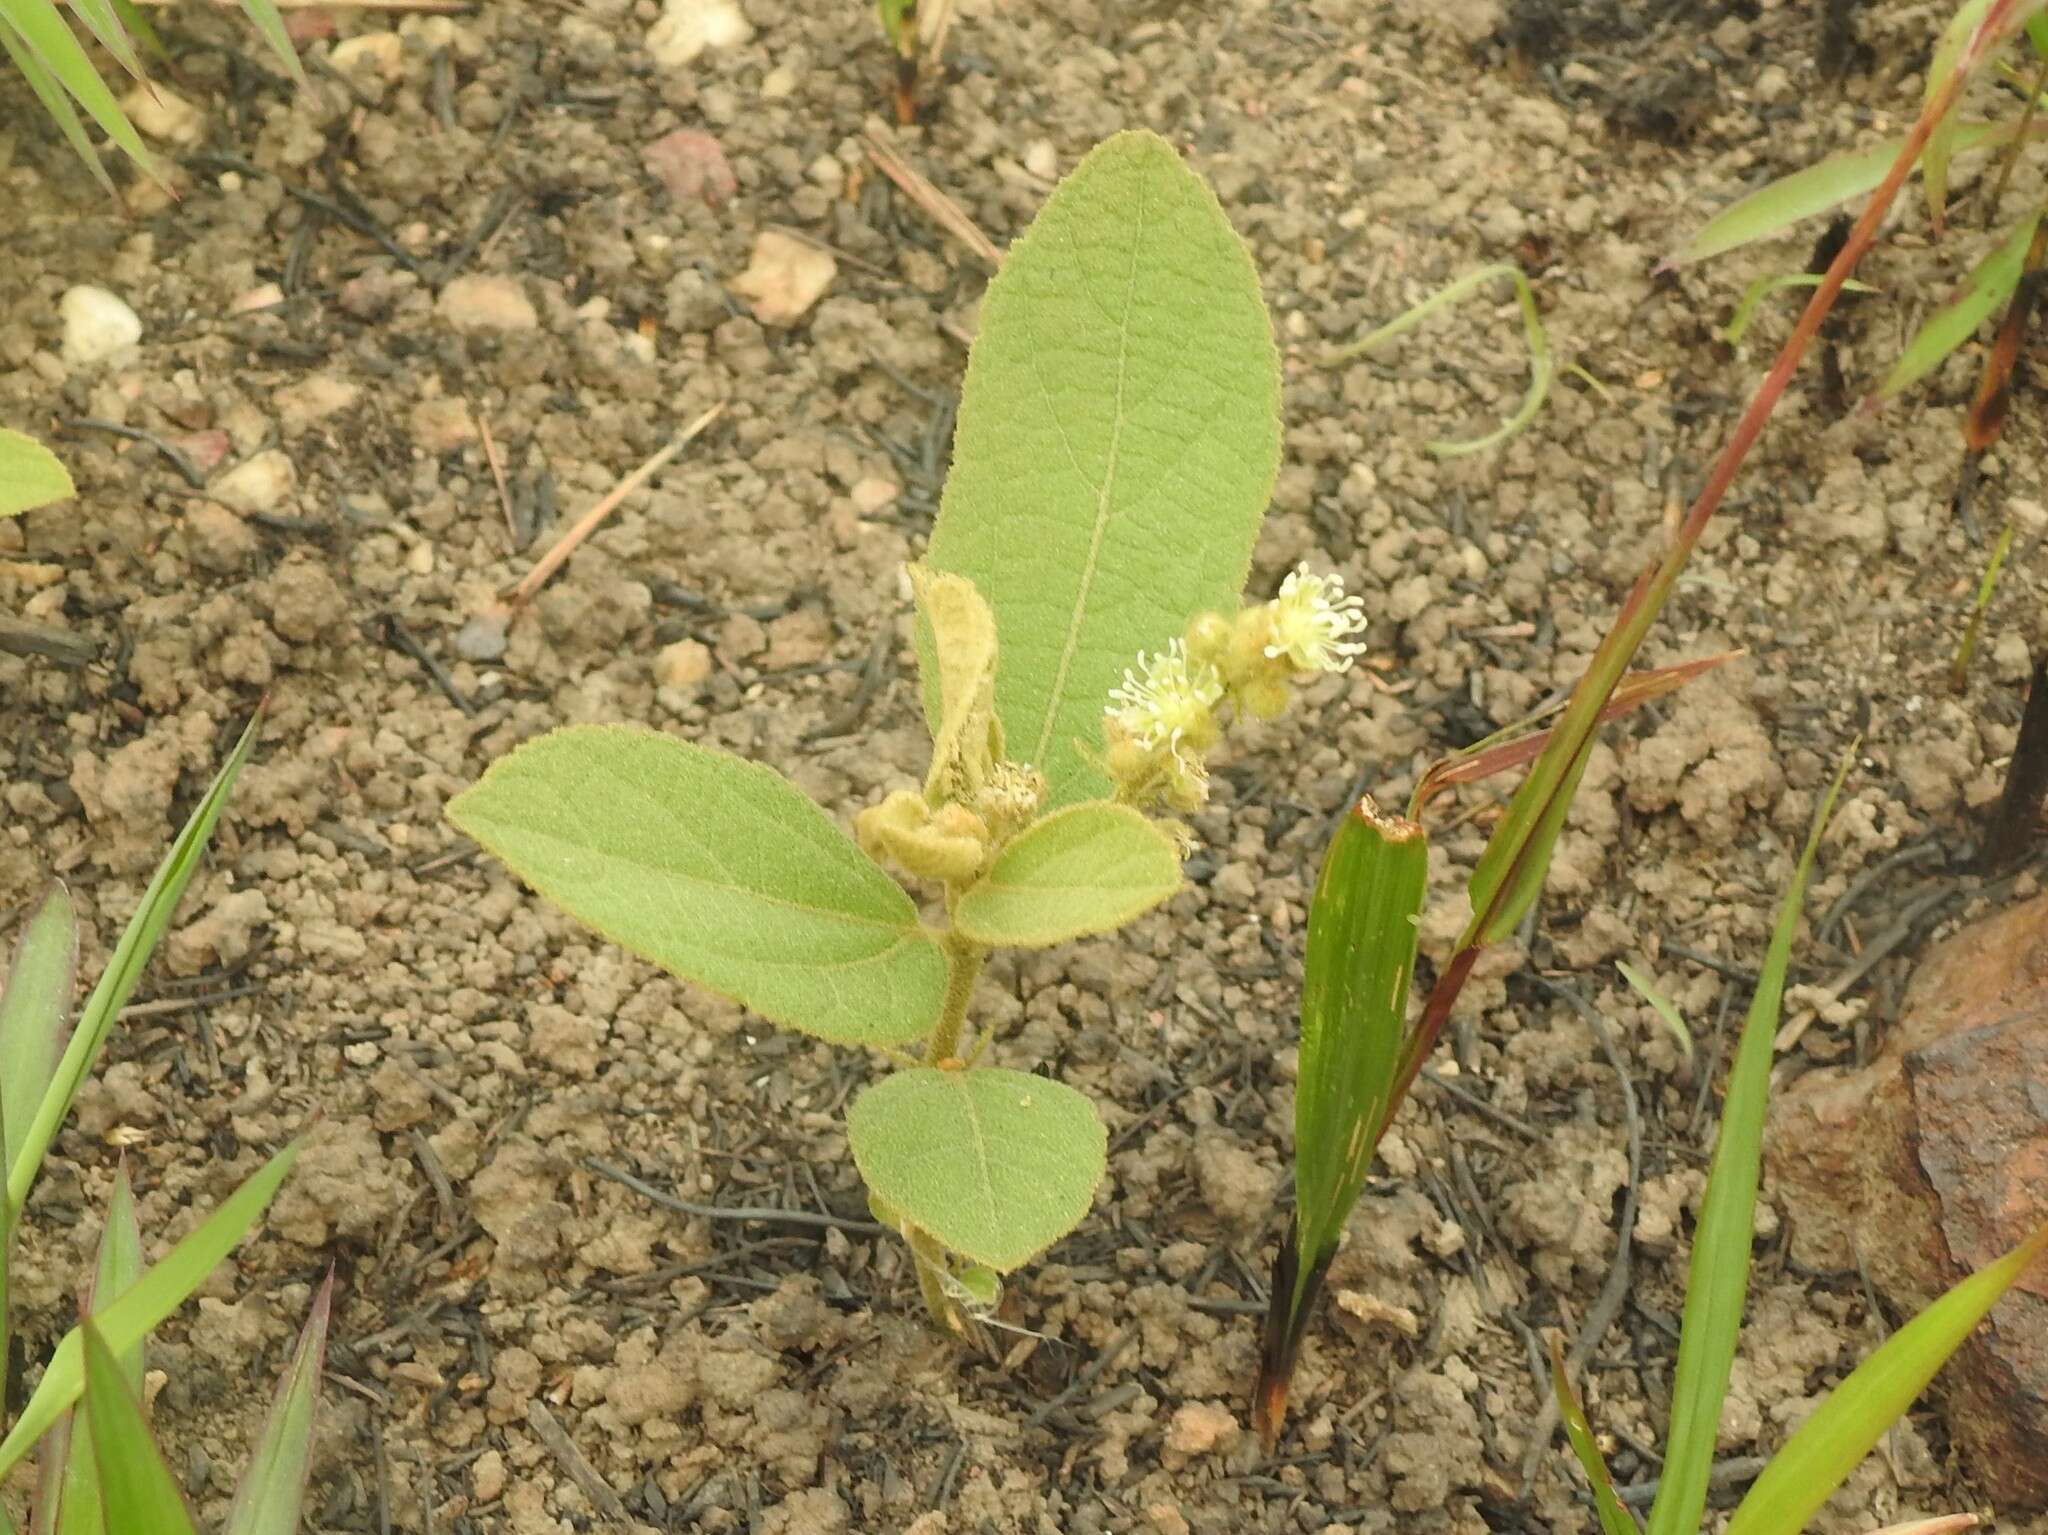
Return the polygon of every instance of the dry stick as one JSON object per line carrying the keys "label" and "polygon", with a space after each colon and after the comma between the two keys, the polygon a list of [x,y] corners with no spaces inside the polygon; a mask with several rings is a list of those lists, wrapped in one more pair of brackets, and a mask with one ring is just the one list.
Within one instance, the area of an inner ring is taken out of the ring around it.
{"label": "dry stick", "polygon": [[518,546],[518,533],[503,465],[486,415],[480,412],[477,416],[481,442],[495,485],[510,539],[515,550]]}
{"label": "dry stick", "polygon": [[628,1512],[618,1494],[582,1454],[569,1435],[541,1401],[535,1399],[529,1403],[527,1413],[528,1425],[555,1457],[558,1463],[606,1518],[621,1525],[629,1521]]}
{"label": "dry stick", "polygon": [[892,135],[872,121],[862,134],[863,145],[872,161],[910,200],[981,260],[992,271],[1001,268],[1004,254],[958,205],[909,164],[896,149]]}
{"label": "dry stick", "polygon": [[571,555],[624,500],[641,487],[722,415],[726,407],[723,401],[702,413],[668,444],[627,477],[569,528],[506,595],[504,607],[514,611],[528,603]]}

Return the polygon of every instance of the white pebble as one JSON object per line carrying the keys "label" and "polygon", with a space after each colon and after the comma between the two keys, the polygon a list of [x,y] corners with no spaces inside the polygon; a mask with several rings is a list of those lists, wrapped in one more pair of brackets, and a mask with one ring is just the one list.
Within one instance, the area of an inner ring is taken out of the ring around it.
{"label": "white pebble", "polygon": [[749,41],[754,32],[735,0],[667,0],[664,12],[647,34],[646,47],[656,63],[665,68],[678,68],[690,64],[707,50],[737,46]]}
{"label": "white pebble", "polygon": [[78,285],[67,290],[59,301],[59,312],[64,326],[63,351],[66,362],[78,365],[100,362],[139,342],[143,325],[134,310],[117,295],[94,285]]}
{"label": "white pebble", "polygon": [[220,476],[208,489],[214,500],[245,516],[270,513],[297,488],[295,465],[283,451],[272,449],[256,454]]}
{"label": "white pebble", "polygon": [[464,333],[532,331],[538,326],[538,314],[517,280],[506,276],[473,275],[455,278],[442,291],[435,306],[442,319],[453,328]]}

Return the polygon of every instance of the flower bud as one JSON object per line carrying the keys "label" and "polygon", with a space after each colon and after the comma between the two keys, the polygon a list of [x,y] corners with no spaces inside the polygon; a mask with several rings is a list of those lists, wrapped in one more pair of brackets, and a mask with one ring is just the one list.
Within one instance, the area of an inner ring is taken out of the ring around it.
{"label": "flower bud", "polygon": [[1254,677],[1243,685],[1236,695],[1240,706],[1252,718],[1268,721],[1275,719],[1285,712],[1291,697],[1291,688],[1284,676],[1269,674]]}

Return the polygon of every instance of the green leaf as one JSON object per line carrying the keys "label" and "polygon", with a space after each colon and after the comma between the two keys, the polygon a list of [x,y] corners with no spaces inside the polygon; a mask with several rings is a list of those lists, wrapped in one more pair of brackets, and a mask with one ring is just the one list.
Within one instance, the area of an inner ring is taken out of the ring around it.
{"label": "green leaf", "polygon": [[849,1140],[856,1164],[873,1194],[902,1217],[966,1259],[1005,1274],[1019,1268],[1072,1229],[1086,1215],[1106,1166],[1106,1132],[1092,1104],[1081,1093],[1052,1079],[1009,1070],[912,1068],[896,1072],[860,1094],[848,1113]]}
{"label": "green leaf", "polygon": [[1960,1282],[1899,1330],[1843,1381],[1785,1443],[1746,1494],[1727,1526],[1726,1535],[1797,1535],[1887,1430],[1905,1411],[2006,1290],[2048,1251],[2048,1226],[2044,1226],[2014,1250]]}
{"label": "green leaf", "polygon": [[[1765,298],[1786,289],[1818,287],[1823,278],[1822,273],[1784,273],[1759,277],[1749,285],[1735,307],[1727,324],[1719,333],[1720,339],[1731,347],[1739,345]],[[1842,284],[1842,291],[1866,294],[1878,291],[1868,284],[1854,279],[1846,279]]]}
{"label": "green leaf", "polygon": [[[1923,108],[1934,100],[1956,71],[1965,47],[1982,22],[1993,0],[1963,0],[1937,45],[1923,85]],[[1945,223],[1949,164],[1956,146],[1958,119],[1952,110],[1932,130],[1922,157],[1924,189],[1932,223],[1938,232]]]}
{"label": "green leaf", "polygon": [[12,1167],[56,1069],[68,1027],[77,953],[75,913],[67,889],[54,883],[21,932],[0,998],[0,1168]]}
{"label": "green leaf", "polygon": [[129,38],[110,0],[70,0],[71,11],[83,20],[95,38],[111,53],[122,68],[139,80],[142,74],[140,62]]}
{"label": "green leaf", "polygon": [[[259,1218],[295,1160],[300,1148],[296,1141],[275,1155],[122,1295],[97,1312],[93,1319],[107,1347],[116,1353],[134,1346],[198,1289]],[[0,1445],[0,1481],[19,1463],[40,1437],[78,1400],[83,1384],[81,1332],[75,1327],[59,1342],[36,1389]]]}
{"label": "green leaf", "polygon": [[1617,968],[1629,985],[1637,992],[1669,1029],[1678,1043],[1685,1062],[1690,1066],[1694,1057],[1694,1046],[1691,1033],[1675,1004],[1659,990],[1646,974],[1625,961],[1616,961]]}
{"label": "green leaf", "polygon": [[75,486],[60,460],[39,442],[22,433],[0,427],[0,517],[7,517],[75,496]]}
{"label": "green leaf", "polygon": [[1309,908],[1301,1008],[1301,1039],[1295,1103],[1296,1211],[1305,1275],[1323,1266],[1333,1254],[1395,1106],[1408,1028],[1408,1001],[1428,876],[1428,839],[1422,827],[1413,821],[1383,815],[1368,796],[1345,816],[1326,853]]}
{"label": "green leaf", "polygon": [[[1843,201],[1868,193],[1878,186],[1907,142],[1902,134],[1860,150],[1833,156],[1772,182],[1723,209],[1662,264],[1665,270],[1715,257],[1746,244],[1777,235],[1801,220],[1826,212]],[[2017,124],[1957,123],[1954,146],[1958,151],[2010,142]]]}
{"label": "green leaf", "polygon": [[1553,1337],[1551,1348],[1552,1381],[1567,1439],[1589,1482],[1604,1535],[1641,1535],[1634,1517],[1619,1500],[1612,1478],[1584,1410],[1567,1374],[1562,1348]]}
{"label": "green leaf", "polygon": [[150,1433],[137,1395],[132,1393],[115,1358],[93,1323],[83,1323],[85,1384],[84,1394],[108,1525],[124,1535],[198,1535],[184,1502],[182,1492],[166,1467]]}
{"label": "green leaf", "polygon": [[0,0],[0,49],[4,49],[64,138],[101,186],[110,194],[114,191],[113,184],[69,97],[21,36],[9,23],[9,7],[13,0]]}
{"label": "green leaf", "polygon": [[1182,885],[1181,865],[1172,837],[1131,807],[1098,801],[1068,807],[1032,825],[1004,848],[984,876],[961,896],[954,915],[956,929],[970,941],[991,947],[1045,947],[1120,927],[1174,895]]}
{"label": "green leaf", "polygon": [[157,871],[83,1011],[48,1088],[8,1166],[5,1194],[8,1207],[20,1210],[45,1152],[95,1061],[120,1010],[125,1006],[199,862],[240,770],[253,747],[262,716],[258,712]]}
{"label": "green leaf", "polygon": [[1756,990],[1740,1036],[1695,1235],[1672,1392],[1671,1418],[1660,1485],[1648,1522],[1649,1535],[1695,1535],[1701,1526],[1724,1399],[1737,1343],[1748,1282],[1755,1203],[1774,1043],[1792,948],[1819,843],[1857,749],[1852,744],[1819,807],[1795,872],[1781,901]]}
{"label": "green leaf", "polygon": [[947,963],[907,895],[808,798],[772,770],[643,729],[591,726],[558,730],[512,752],[447,807],[450,819],[544,896],[613,941],[672,972],[735,998],[768,1020],[841,1044],[885,1046],[928,1034],[944,1003]]}
{"label": "green leaf", "polygon": [[310,1456],[334,1285],[331,1271],[319,1292],[226,1523],[223,1535],[297,1535]]}
{"label": "green leaf", "polygon": [[920,562],[908,567],[918,612],[924,700],[934,746],[926,793],[934,801],[978,790],[1001,746],[993,714],[997,640],[994,618],[985,600],[966,578],[935,572]]}
{"label": "green leaf", "polygon": [[964,383],[954,457],[927,557],[934,568],[970,578],[994,611],[1002,649],[995,696],[1010,755],[1046,774],[1053,807],[1107,794],[1108,780],[1085,753],[1097,743],[1108,693],[1143,651],[1159,651],[1201,611],[1235,609],[1280,461],[1278,356],[1250,257],[1215,198],[1162,138],[1132,131],[1100,144],[1056,190],[990,282]]}
{"label": "green leaf", "polygon": [[1954,298],[1930,313],[1868,402],[1871,407],[1892,399],[1931,372],[1951,354],[1974,336],[1982,323],[2003,308],[2018,286],[2043,209],[2036,208],[2014,226],[2007,238],[1977,263]]}

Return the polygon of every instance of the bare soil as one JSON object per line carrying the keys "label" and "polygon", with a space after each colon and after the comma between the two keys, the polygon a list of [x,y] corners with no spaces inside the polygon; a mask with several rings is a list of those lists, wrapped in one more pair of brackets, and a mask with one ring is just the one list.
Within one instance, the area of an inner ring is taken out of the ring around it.
{"label": "bare soil", "polygon": [[[1974,348],[1886,415],[1849,409],[1984,244],[1977,203],[1939,245],[1910,208],[1792,395],[1649,644],[1653,663],[1742,646],[1748,658],[1609,733],[1525,944],[1488,960],[1432,1077],[1400,1117],[1302,1366],[1293,1431],[1268,1461],[1241,1426],[1285,1166],[1304,900],[1331,820],[1361,789],[1398,802],[1425,766],[1569,684],[1791,320],[1777,300],[1740,357],[1713,334],[1747,280],[1805,264],[1811,234],[1654,280],[1656,261],[1709,211],[1764,178],[1904,126],[1940,7],[1525,0],[1276,0],[1238,5],[963,0],[947,77],[904,153],[1000,245],[1094,141],[1139,124],[1181,143],[1252,245],[1287,358],[1287,459],[1251,583],[1262,596],[1302,557],[1332,562],[1371,605],[1375,662],[1240,743],[1221,773],[1185,894],[1120,937],[996,966],[979,1005],[1004,1063],[1051,1071],[1098,1097],[1114,1154],[1092,1218],[1015,1283],[989,1358],[963,1354],[925,1329],[903,1252],[869,1229],[841,1118],[870,1064],[778,1033],[586,936],[453,834],[441,806],[513,744],[565,721],[636,720],[773,763],[844,819],[924,764],[901,570],[928,532],[983,268],[877,174],[858,140],[890,69],[863,6],[744,0],[753,38],[662,69],[645,52],[649,0],[500,0],[463,16],[403,19],[399,78],[321,68],[296,96],[231,17],[183,17],[173,86],[204,112],[173,204],[144,185],[110,207],[9,76],[0,82],[0,420],[49,436],[77,472],[82,499],[0,528],[0,600],[91,650],[87,664],[0,653],[0,914],[61,873],[88,917],[87,965],[103,960],[169,836],[261,696],[270,714],[207,871],[41,1182],[19,1268],[26,1381],[59,1334],[117,1162],[127,1159],[153,1246],[165,1245],[291,1134],[310,1146],[267,1227],[155,1343],[156,1412],[203,1512],[216,1518],[312,1289],[330,1264],[343,1284],[310,1527],[330,1531],[1203,1532],[1593,1528],[1559,1444],[1532,1441],[1543,1338],[1576,1334],[1619,1268],[1627,1288],[1589,1374],[1620,1482],[1653,1479],[1718,1069],[1818,787],[1857,732],[1863,752],[1814,890],[1793,1011],[1818,1013],[1781,1073],[1870,1054],[1928,937],[2017,892],[1955,876],[2012,745],[2029,648],[2045,644],[2040,401],[2029,379],[1978,496],[1978,520],[2022,529],[1966,693],[1945,675],[1985,553],[1950,513]],[[1799,1272],[1768,1199],[1716,1506],[1890,1325],[1855,1275]],[[1568,374],[1530,429],[1498,452],[1439,462],[1424,440],[1485,431],[1519,399],[1526,368],[1508,295],[1464,307],[1384,359],[1326,371],[1317,353],[1483,261],[1527,268]],[[465,659],[456,637],[573,517],[704,409],[724,418],[579,552],[492,661]],[[1816,1524],[1831,1535],[1978,1503],[1931,1403],[1905,1421]],[[830,292],[792,326],[764,327],[727,286],[771,226],[837,253]],[[140,349],[108,366],[64,364],[56,299],[81,280],[111,286],[143,317]],[[676,201],[643,165],[642,147],[678,127],[716,136],[738,186],[722,207]],[[1437,831],[1441,956],[1495,802],[1475,795]],[[435,302],[457,274],[512,280],[533,328],[467,334]],[[1616,976],[1617,957],[1644,964],[1696,1024],[1697,1065]],[[218,475],[275,450],[290,481],[225,506]],[[701,1207],[809,1210],[828,1226],[683,1215],[617,1173]],[[155,447],[80,421],[130,426],[222,462],[204,489]],[[338,9],[341,37],[388,19]]]}

